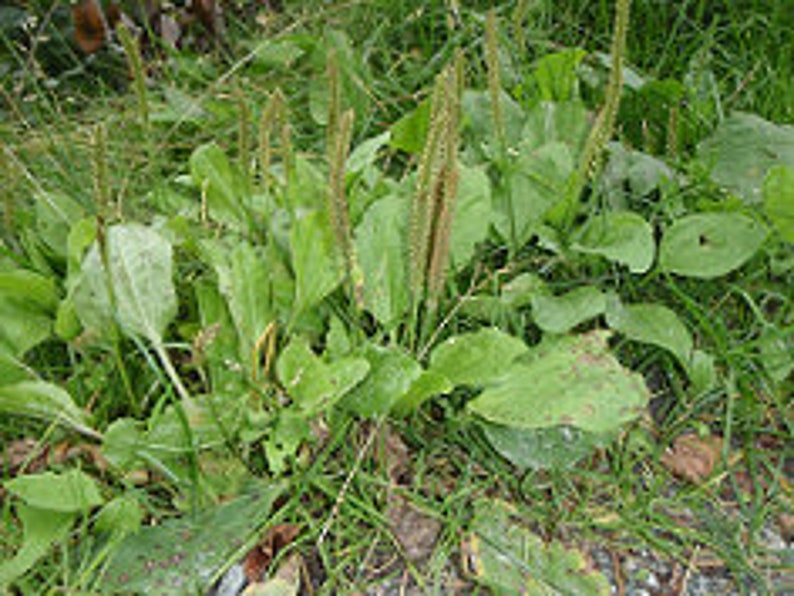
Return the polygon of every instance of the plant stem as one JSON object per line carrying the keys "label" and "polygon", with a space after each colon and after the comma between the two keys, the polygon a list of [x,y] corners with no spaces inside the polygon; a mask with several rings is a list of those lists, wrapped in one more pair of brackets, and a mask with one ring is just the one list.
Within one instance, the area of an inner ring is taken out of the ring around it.
{"label": "plant stem", "polygon": [[138,40],[134,38],[126,26],[117,27],[117,33],[125,52],[133,80],[138,105],[139,117],[145,138],[149,158],[147,165],[151,174],[154,167],[157,156],[156,148],[152,132],[147,94],[145,73]]}
{"label": "plant stem", "polygon": [[611,54],[611,69],[605,95],[605,102],[599,113],[587,139],[576,169],[569,178],[563,202],[549,214],[549,218],[558,226],[567,229],[571,225],[576,214],[580,197],[587,182],[598,172],[605,147],[613,134],[623,88],[623,67],[626,56],[626,38],[629,25],[631,0],[617,0]]}

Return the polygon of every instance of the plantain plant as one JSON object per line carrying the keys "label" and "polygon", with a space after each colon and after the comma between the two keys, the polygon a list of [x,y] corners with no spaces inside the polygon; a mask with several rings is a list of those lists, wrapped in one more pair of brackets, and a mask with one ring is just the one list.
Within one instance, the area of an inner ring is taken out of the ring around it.
{"label": "plantain plant", "polygon": [[[791,131],[742,114],[729,117],[697,150],[711,179],[739,197],[732,203],[658,208],[653,220],[633,209],[625,187],[662,193],[666,184],[675,184],[675,173],[657,158],[612,144],[623,86],[630,1],[618,0],[604,105],[591,115],[577,89],[585,52],[572,48],[537,59],[524,89],[503,89],[499,21],[494,10],[484,19],[486,89],[469,89],[464,74],[475,60],[458,51],[440,71],[419,107],[376,136],[359,142],[362,117],[370,107],[367,70],[356,61],[345,35],[335,31],[311,59],[322,60],[311,83],[310,112],[315,124],[325,126],[324,147],[313,153],[296,150],[285,93],[276,89],[261,103],[256,152],[249,134],[255,108],[239,97],[237,162],[214,141],[195,148],[188,161],[189,175],[179,178],[191,198],[178,214],[166,209],[146,225],[125,220],[130,216],[110,190],[105,127],[93,131],[94,216],[66,197],[38,194],[36,218],[65,275],[60,279],[14,264],[0,273],[0,411],[53,420],[99,442],[110,470],[122,479],[146,467],[167,480],[185,510],[227,498],[223,479],[212,483],[202,465],[214,456],[243,477],[261,446],[264,463],[256,470],[273,479],[300,465],[303,444],[313,439],[319,418],[346,432],[338,420],[413,416],[427,400],[438,400],[519,469],[565,468],[613,440],[629,424],[644,417],[650,394],[642,376],[621,364],[610,342],[614,336],[660,349],[681,372],[692,395],[706,394],[720,382],[718,361],[689,330],[692,317],[708,327],[707,312],[684,298],[687,320],[663,304],[636,301],[637,289],[663,278],[674,295],[685,296],[676,279],[706,280],[728,275],[764,251],[772,230],[790,241],[790,163],[782,163]],[[81,357],[110,353],[129,406],[104,429],[67,392],[28,370],[21,359],[56,333]],[[49,546],[100,497],[72,503],[66,516],[53,515],[51,501],[40,519],[60,522],[41,538]],[[153,127],[136,47],[124,44],[135,78],[141,126]],[[510,511],[484,502],[474,532],[492,539],[490,525],[509,527]],[[500,586],[499,555],[490,544],[473,551],[487,582]],[[139,558],[142,542],[131,539],[112,569],[111,586],[123,583],[126,561]],[[254,505],[235,502],[212,523],[237,526]],[[790,373],[790,360],[780,348],[769,377],[782,384]],[[758,344],[772,353],[782,342],[769,327]],[[3,569],[0,584],[31,566],[17,562]],[[518,551],[528,533],[516,530],[503,548]],[[734,142],[737,129],[764,152],[748,151]],[[557,554],[574,574],[582,567],[575,557]],[[525,574],[514,574],[506,588],[523,590]],[[31,495],[23,482],[9,491],[23,501]],[[382,155],[407,164],[398,177]],[[57,479],[67,485],[94,486],[77,476]],[[264,494],[262,511],[268,511],[280,488]],[[188,550],[199,551],[211,533],[203,532]],[[581,283],[582,270],[606,282]],[[553,284],[549,270],[569,276]],[[515,22],[520,22],[526,3],[518,3]]]}

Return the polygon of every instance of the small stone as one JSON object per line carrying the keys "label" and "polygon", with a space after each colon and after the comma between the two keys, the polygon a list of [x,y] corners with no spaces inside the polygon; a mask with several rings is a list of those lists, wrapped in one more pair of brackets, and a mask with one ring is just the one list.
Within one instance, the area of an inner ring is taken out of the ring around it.
{"label": "small stone", "polygon": [[247,581],[243,567],[239,564],[235,564],[225,573],[215,589],[210,592],[210,596],[238,596],[243,589]]}

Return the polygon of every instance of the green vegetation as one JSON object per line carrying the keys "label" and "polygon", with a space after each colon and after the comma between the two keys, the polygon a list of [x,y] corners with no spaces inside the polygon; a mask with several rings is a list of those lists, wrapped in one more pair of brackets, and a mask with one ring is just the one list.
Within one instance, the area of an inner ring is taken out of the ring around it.
{"label": "green vegetation", "polygon": [[189,28],[179,51],[120,27],[109,45],[87,57],[73,43],[69,9],[44,1],[0,8],[2,96],[0,104],[0,435],[4,451],[0,586],[24,593],[203,593],[243,556],[249,573],[268,571],[272,593],[297,593],[299,583],[324,594],[413,586],[430,593],[608,593],[610,584],[635,579],[590,561],[596,549],[620,561],[645,548],[674,571],[665,581],[681,586],[708,561],[739,591],[781,592],[786,555],[766,537],[791,531],[790,410],[794,364],[794,158],[792,37],[780,2],[585,3],[520,0],[505,3],[375,2],[304,2],[276,13],[242,1],[225,5],[225,28],[209,41]]}

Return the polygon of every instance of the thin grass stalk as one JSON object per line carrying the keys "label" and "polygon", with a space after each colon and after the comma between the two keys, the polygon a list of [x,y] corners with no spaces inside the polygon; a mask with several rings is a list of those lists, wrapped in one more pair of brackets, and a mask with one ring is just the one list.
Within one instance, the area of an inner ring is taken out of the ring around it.
{"label": "thin grass stalk", "polygon": [[[100,123],[95,126],[92,138],[92,177],[96,217],[96,231],[99,253],[105,275],[106,289],[112,312],[116,314],[116,303],[115,290],[113,285],[107,234],[107,221],[109,210],[110,197],[106,140],[106,130],[104,124]],[[120,342],[120,331],[118,323],[114,323],[109,331],[111,338],[114,359],[126,394],[133,412],[139,414],[140,410],[124,360]]]}
{"label": "thin grass stalk", "polygon": [[259,150],[259,157],[260,179],[265,190],[268,190],[272,181],[271,167],[272,157],[271,133],[275,124],[277,124],[281,107],[281,100],[283,97],[277,89],[273,94],[270,95],[260,118],[258,142]]}
{"label": "thin grass stalk", "polygon": [[627,54],[626,39],[629,25],[631,0],[617,0],[611,54],[611,68],[606,90],[604,104],[598,115],[587,139],[576,169],[569,180],[561,210],[555,210],[551,215],[558,223],[568,228],[576,213],[576,208],[585,185],[598,172],[606,145],[613,134],[623,88],[623,68]]}
{"label": "thin grass stalk", "polygon": [[336,51],[332,49],[328,52],[326,69],[328,78],[329,92],[329,103],[327,120],[326,139],[326,152],[329,163],[331,164],[336,147],[336,143],[339,126],[339,120],[341,116],[341,83],[339,66]]}
{"label": "thin grass stalk", "polygon": [[[274,151],[272,136],[275,130],[279,135],[279,141],[278,154],[282,163],[284,186],[288,185],[291,178],[292,166],[292,158],[291,135],[286,112],[286,101],[282,90],[278,88],[270,95],[260,118],[258,138],[260,182],[265,192],[270,191],[275,182],[272,170],[272,162]],[[294,219],[294,211],[286,198],[285,205],[291,218]]]}
{"label": "thin grass stalk", "polygon": [[[502,166],[506,165],[507,147],[505,124],[501,99],[502,90],[500,76],[498,46],[498,24],[495,9],[491,8],[487,15],[485,36],[485,55],[487,71],[487,79],[491,110],[491,116],[498,164]],[[518,238],[513,198],[509,176],[505,176],[503,182],[505,186],[505,194],[509,216],[509,222],[510,246],[513,252],[518,251]]]}
{"label": "thin grass stalk", "polygon": [[146,85],[145,72],[139,43],[125,26],[121,26],[116,30],[124,49],[130,71],[132,75],[137,101],[140,122],[145,136],[149,155],[148,167],[153,167],[156,156],[156,151],[152,132]]}
{"label": "thin grass stalk", "polygon": [[[281,97],[281,108],[279,113],[280,151],[285,181],[290,182],[293,169],[293,154],[291,140],[291,130],[287,116],[286,104],[282,94]],[[276,91],[281,94],[280,89]]]}
{"label": "thin grass stalk", "polygon": [[145,78],[144,68],[138,40],[134,38],[125,26],[120,26],[117,31],[120,40],[124,49],[130,71],[133,77],[133,81],[136,94],[138,101],[139,117],[144,128],[148,131],[150,126],[150,120]]}
{"label": "thin grass stalk", "polygon": [[485,35],[485,56],[486,60],[488,89],[490,100],[492,118],[496,139],[501,152],[505,149],[505,127],[501,99],[501,88],[498,53],[498,38],[497,19],[495,9],[491,8],[487,15]]}
{"label": "thin grass stalk", "polygon": [[445,131],[443,142],[442,166],[440,170],[438,182],[438,191],[435,196],[437,203],[434,210],[433,232],[431,241],[432,249],[428,266],[428,306],[431,311],[435,311],[446,277],[449,260],[450,239],[456,204],[458,180],[458,165],[457,160],[459,132],[460,86],[459,80],[462,69],[462,59],[459,53],[455,62],[446,72],[444,121]]}
{"label": "thin grass stalk", "polygon": [[[185,452],[188,462],[187,467],[191,483],[191,512],[195,512],[198,508],[200,487],[199,480],[199,465],[197,453],[198,442],[190,424],[188,413],[185,407],[195,411],[195,403],[187,390],[184,386],[162,342],[153,342],[152,347],[162,367],[161,371],[140,337],[133,335],[131,338],[152,369],[160,378],[163,385],[167,391],[166,395],[173,399],[175,393],[178,398],[174,400],[174,409],[185,437],[187,445]],[[163,369],[165,373],[165,379],[161,378]]]}
{"label": "thin grass stalk", "polygon": [[7,149],[0,154],[0,171],[7,173],[8,177],[3,185],[3,201],[4,207],[3,218],[4,228],[10,239],[15,236],[15,202],[14,200],[15,192],[19,184],[18,168],[12,166],[6,155]]}
{"label": "thin grass stalk", "polygon": [[512,33],[520,52],[526,49],[526,37],[524,27],[524,22],[529,14],[530,4],[529,0],[518,0],[512,12],[511,18],[512,22]]}
{"label": "thin grass stalk", "polygon": [[94,128],[91,140],[92,148],[92,173],[93,193],[97,222],[97,238],[102,254],[103,263],[107,268],[106,235],[106,222],[109,212],[110,194],[109,189],[106,138],[106,131],[104,123],[98,123]]}
{"label": "thin grass stalk", "polygon": [[352,279],[355,261],[353,254],[352,236],[349,219],[345,182],[346,162],[350,144],[355,113],[351,110],[342,113],[342,101],[341,78],[337,54],[334,48],[328,51],[326,68],[329,88],[329,100],[326,135],[326,156],[329,167],[329,182],[326,194],[326,207],[337,243],[342,253],[348,280]]}
{"label": "thin grass stalk", "polygon": [[418,164],[416,189],[412,197],[409,212],[409,278],[414,305],[418,306],[423,297],[426,278],[430,231],[432,219],[432,183],[437,165],[437,154],[444,127],[442,118],[440,114],[443,110],[443,81],[438,77],[435,84],[431,101],[431,112],[429,126],[424,148]]}
{"label": "thin grass stalk", "polygon": [[238,157],[245,181],[246,185],[250,186],[251,176],[250,151],[250,112],[249,107],[242,89],[238,87],[237,92],[237,101],[238,107],[237,111],[238,119]]}
{"label": "thin grass stalk", "polygon": [[675,161],[678,159],[679,151],[679,118],[680,114],[678,105],[672,105],[669,112],[667,127],[666,149],[668,157]]}
{"label": "thin grass stalk", "polygon": [[328,203],[327,207],[337,242],[342,252],[348,274],[352,272],[353,268],[352,241],[345,185],[346,162],[351,138],[354,115],[353,110],[348,110],[340,116],[331,159],[329,173],[329,188],[327,194]]}

